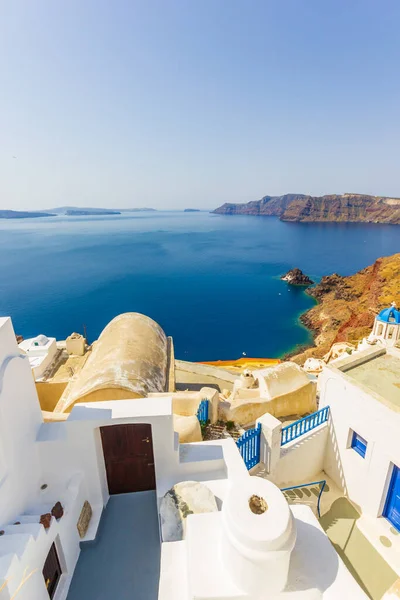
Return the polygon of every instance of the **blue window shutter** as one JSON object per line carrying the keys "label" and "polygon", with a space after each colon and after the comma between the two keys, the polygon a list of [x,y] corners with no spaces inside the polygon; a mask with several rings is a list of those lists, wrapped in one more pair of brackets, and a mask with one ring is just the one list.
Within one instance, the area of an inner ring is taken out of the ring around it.
{"label": "blue window shutter", "polygon": [[383,514],[398,531],[400,531],[400,470],[397,466],[393,465],[393,472],[391,478],[390,484],[384,509]]}
{"label": "blue window shutter", "polygon": [[366,453],[367,445],[367,441],[362,437],[354,431],[352,437],[351,448],[353,448],[358,454],[364,458]]}

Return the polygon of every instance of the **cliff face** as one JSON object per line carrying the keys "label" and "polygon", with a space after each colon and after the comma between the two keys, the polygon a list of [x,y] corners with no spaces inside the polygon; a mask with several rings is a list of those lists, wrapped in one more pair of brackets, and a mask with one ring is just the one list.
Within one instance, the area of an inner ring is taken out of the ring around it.
{"label": "cliff face", "polygon": [[293,194],[288,194],[281,196],[264,196],[261,200],[251,201],[246,204],[234,204],[226,203],[212,212],[218,214],[254,215],[271,216],[282,216],[290,204],[295,200],[299,201],[307,197],[303,195]]}
{"label": "cliff face", "polygon": [[224,204],[213,212],[219,214],[232,214],[278,216],[284,221],[307,222],[358,222],[381,223],[400,224],[400,199],[365,195],[359,194],[329,195],[317,197],[295,194],[288,194],[283,196],[266,196],[260,200],[250,202],[246,204]]}
{"label": "cliff face", "polygon": [[318,301],[317,305],[302,315],[301,320],[315,335],[315,346],[295,356],[291,359],[299,364],[303,364],[307,357],[321,357],[328,352],[333,343],[342,341],[355,342],[368,335],[371,331],[375,316],[381,309],[390,306],[392,301],[399,301],[400,277],[400,254],[378,259],[374,264],[351,276],[343,277],[337,274],[323,277],[320,283],[306,291]]}

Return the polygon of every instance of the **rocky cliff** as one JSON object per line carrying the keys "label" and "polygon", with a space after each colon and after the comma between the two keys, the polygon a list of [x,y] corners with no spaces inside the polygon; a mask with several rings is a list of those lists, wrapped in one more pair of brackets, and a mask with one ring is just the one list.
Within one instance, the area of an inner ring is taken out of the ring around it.
{"label": "rocky cliff", "polygon": [[355,342],[368,335],[371,331],[375,316],[381,309],[389,306],[393,300],[399,302],[400,278],[400,253],[389,257],[380,258],[374,264],[351,276],[345,277],[335,274],[323,277],[315,287],[309,288],[306,292],[315,298],[318,304],[303,315],[300,320],[315,334],[314,342],[315,346],[296,355],[291,359],[299,364],[303,364],[307,357],[321,357],[328,352],[333,343],[342,341]]}
{"label": "rocky cliff", "polygon": [[309,222],[357,222],[380,223],[400,224],[400,199],[358,194],[326,195],[321,197],[298,194],[288,194],[281,196],[266,196],[257,201],[252,201],[246,204],[232,204],[226,203],[212,212],[217,214],[242,215],[277,216],[284,221]]}
{"label": "rocky cliff", "polygon": [[282,216],[290,204],[295,200],[300,201],[303,199],[307,198],[307,196],[295,194],[288,194],[281,196],[264,196],[261,200],[251,201],[246,204],[234,204],[226,203],[212,212],[217,214],[244,215],[269,216]]}

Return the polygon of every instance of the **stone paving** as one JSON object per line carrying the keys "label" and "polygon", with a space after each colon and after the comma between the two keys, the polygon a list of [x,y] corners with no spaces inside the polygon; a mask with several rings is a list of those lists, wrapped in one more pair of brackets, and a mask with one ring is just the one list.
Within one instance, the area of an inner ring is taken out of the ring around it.
{"label": "stone paving", "polygon": [[[359,511],[325,473],[321,472],[313,478],[315,481],[326,480],[327,483],[321,496],[321,517],[319,521],[335,549],[354,578],[371,600],[380,600],[385,592],[397,578],[397,574],[387,563],[374,545],[367,539],[358,526],[358,521],[361,515]],[[289,504],[305,504],[309,506],[317,517],[317,503],[321,485],[306,486],[296,489],[285,491],[284,494]],[[260,467],[254,475],[261,477],[267,476],[264,469]]]}
{"label": "stone paving", "polygon": [[66,600],[157,600],[160,568],[160,544],[157,511],[156,492],[139,492],[111,496],[101,520],[100,526],[95,542],[84,543]]}

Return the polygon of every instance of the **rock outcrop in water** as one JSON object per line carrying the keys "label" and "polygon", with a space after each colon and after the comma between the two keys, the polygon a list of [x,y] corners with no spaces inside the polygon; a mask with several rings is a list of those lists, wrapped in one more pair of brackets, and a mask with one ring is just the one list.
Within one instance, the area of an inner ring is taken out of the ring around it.
{"label": "rock outcrop in water", "polygon": [[247,204],[234,204],[226,203],[212,212],[217,214],[238,215],[273,216],[279,216],[283,221],[306,222],[359,222],[400,224],[400,198],[395,198],[355,194],[313,196],[298,194],[287,194],[282,196],[265,196],[261,200],[248,202]]}
{"label": "rock outcrop in water", "polygon": [[305,292],[317,300],[318,304],[300,317],[302,323],[314,333],[314,346],[290,358],[299,364],[303,364],[307,358],[312,357],[320,358],[326,354],[333,343],[346,341],[352,343],[359,341],[371,332],[375,316],[381,309],[390,305],[393,300],[399,300],[400,288],[400,253],[389,257],[380,258],[372,265],[360,271],[354,275],[345,277],[335,274],[323,277],[315,287],[310,288]]}
{"label": "rock outcrop in water", "polygon": [[294,268],[290,270],[280,278],[292,285],[305,286],[309,286],[314,284],[314,282],[298,268]]}

